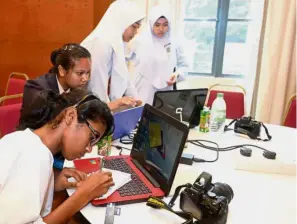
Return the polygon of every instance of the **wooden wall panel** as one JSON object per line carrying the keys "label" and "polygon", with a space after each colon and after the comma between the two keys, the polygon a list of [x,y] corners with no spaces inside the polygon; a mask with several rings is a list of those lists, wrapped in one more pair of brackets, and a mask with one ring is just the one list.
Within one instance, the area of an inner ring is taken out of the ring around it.
{"label": "wooden wall panel", "polygon": [[4,94],[5,85],[9,74],[13,71],[27,73],[30,78],[34,78],[47,72],[51,66],[50,61],[50,52],[66,43],[73,42],[80,43],[93,29],[104,13],[111,1],[99,0],[24,0],[11,0],[5,2],[0,9],[0,25],[1,29],[0,42],[0,97]]}
{"label": "wooden wall panel", "polygon": [[95,0],[94,3],[94,17],[93,19],[94,27],[96,27],[100,20],[103,16],[106,10],[110,4],[114,1],[116,0]]}

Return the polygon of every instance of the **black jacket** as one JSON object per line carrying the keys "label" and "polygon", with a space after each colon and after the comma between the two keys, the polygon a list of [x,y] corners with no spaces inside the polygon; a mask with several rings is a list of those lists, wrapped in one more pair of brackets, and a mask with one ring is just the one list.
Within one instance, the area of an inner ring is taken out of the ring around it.
{"label": "black jacket", "polygon": [[27,81],[24,87],[23,100],[22,109],[30,105],[30,104],[34,98],[40,91],[45,90],[51,90],[57,93],[59,93],[58,82],[57,84],[56,74],[50,73],[43,75],[33,80],[27,80]]}

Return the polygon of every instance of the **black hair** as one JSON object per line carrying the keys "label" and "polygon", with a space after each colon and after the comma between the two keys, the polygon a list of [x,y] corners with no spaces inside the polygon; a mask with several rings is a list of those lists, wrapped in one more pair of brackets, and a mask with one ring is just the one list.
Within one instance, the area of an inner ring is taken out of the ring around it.
{"label": "black hair", "polygon": [[63,46],[59,49],[55,50],[51,53],[50,59],[53,66],[48,72],[58,74],[58,68],[60,65],[67,71],[72,68],[73,68],[75,64],[75,60],[78,60],[82,58],[87,58],[91,59],[91,55],[89,51],[85,48],[78,44],[74,43],[68,43]]}
{"label": "black hair", "polygon": [[[52,124],[54,128],[54,126],[60,123],[64,116],[60,116],[64,109],[73,106],[78,103],[81,99],[87,95],[92,93],[82,88],[72,89],[69,93],[64,92],[64,93],[60,95],[49,90],[40,91],[39,94],[32,99],[31,104],[27,107],[22,109],[18,127],[16,128],[19,130],[23,130],[29,128],[34,130],[39,128],[47,124]],[[88,120],[95,121],[99,121],[103,122],[106,126],[106,130],[103,137],[113,132],[114,122],[113,116],[109,108],[106,103],[102,102],[99,98],[93,98],[93,99],[84,103],[77,107],[78,121],[80,123],[84,123],[85,121],[83,117]]]}

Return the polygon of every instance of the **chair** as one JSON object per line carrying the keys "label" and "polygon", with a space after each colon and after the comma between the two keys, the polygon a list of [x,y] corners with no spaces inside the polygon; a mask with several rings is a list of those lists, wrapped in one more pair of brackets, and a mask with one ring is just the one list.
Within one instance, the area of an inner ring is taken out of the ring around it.
{"label": "chair", "polygon": [[[0,98],[0,106],[9,105],[17,103],[22,103],[22,101],[23,93],[18,94],[10,95],[9,95],[1,97]],[[8,103],[6,102],[9,101]],[[13,100],[15,101],[12,101]]]}
{"label": "chair", "polygon": [[9,133],[14,132],[18,124],[20,116],[20,112],[22,104],[23,103],[17,103],[15,104],[0,106],[0,138]]}
{"label": "chair", "polygon": [[[209,107],[211,107],[212,103],[216,99],[217,93],[223,93],[224,95],[224,99],[226,103],[226,118],[229,119],[236,119],[242,117],[245,113],[245,104],[244,100],[246,92],[244,88],[238,85],[229,85],[215,84],[211,86],[210,85],[208,94],[205,105]],[[215,88],[217,88],[220,87],[220,89],[225,89],[223,90],[215,90]],[[235,92],[234,89],[238,89]]]}
{"label": "chair", "polygon": [[[12,73],[11,73],[8,79],[4,96],[19,94],[23,93],[25,84],[26,82],[29,78],[26,74],[22,73],[14,72]],[[22,103],[22,99],[20,98],[12,98],[14,99],[9,99],[4,102],[4,105],[7,105],[17,103]]]}
{"label": "chair", "polygon": [[283,119],[283,125],[289,127],[296,128],[296,93],[290,97],[290,98],[286,107],[284,115],[285,115]]}

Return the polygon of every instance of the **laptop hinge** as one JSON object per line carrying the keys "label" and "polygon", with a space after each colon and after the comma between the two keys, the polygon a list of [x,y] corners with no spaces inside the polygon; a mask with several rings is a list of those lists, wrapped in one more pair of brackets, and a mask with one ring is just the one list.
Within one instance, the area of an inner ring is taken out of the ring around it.
{"label": "laptop hinge", "polygon": [[160,186],[158,182],[149,174],[139,162],[134,159],[132,159],[132,161],[135,165],[146,177],[154,186],[154,187],[159,188],[160,188]]}

